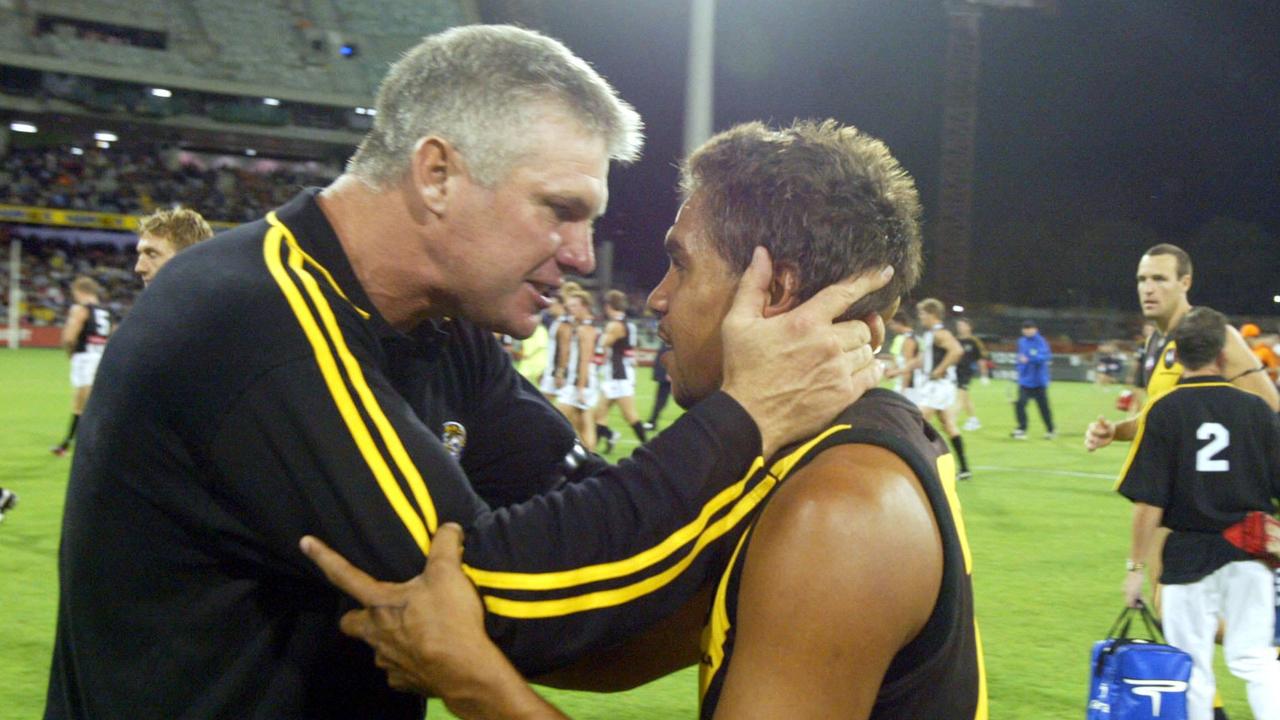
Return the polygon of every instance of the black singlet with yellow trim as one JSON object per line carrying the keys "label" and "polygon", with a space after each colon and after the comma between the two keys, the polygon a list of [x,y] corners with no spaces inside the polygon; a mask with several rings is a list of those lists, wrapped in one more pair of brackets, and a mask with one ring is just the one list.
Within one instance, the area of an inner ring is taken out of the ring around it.
{"label": "black singlet with yellow trim", "polygon": [[1136,384],[1145,387],[1149,401],[1171,389],[1178,383],[1185,367],[1178,361],[1175,342],[1166,334],[1154,332],[1148,339],[1144,349],[1142,362],[1139,369],[1140,374]]}
{"label": "black singlet with yellow trim", "polygon": [[[917,408],[899,394],[883,389],[874,389],[840,415],[832,426],[808,442],[783,453],[768,468],[769,491],[831,446],[846,444],[867,444],[885,448],[897,455],[912,468],[925,490],[943,541],[944,566],[941,587],[933,612],[921,633],[895,656],[886,673],[870,717],[874,720],[985,720],[988,716],[985,675],[979,633],[974,614],[970,554],[955,487],[955,463],[938,433],[923,420]],[[731,661],[735,639],[738,593],[754,523],[737,545],[716,590],[708,621],[703,631],[700,676],[701,719],[712,719]],[[759,511],[766,512],[767,498]]]}

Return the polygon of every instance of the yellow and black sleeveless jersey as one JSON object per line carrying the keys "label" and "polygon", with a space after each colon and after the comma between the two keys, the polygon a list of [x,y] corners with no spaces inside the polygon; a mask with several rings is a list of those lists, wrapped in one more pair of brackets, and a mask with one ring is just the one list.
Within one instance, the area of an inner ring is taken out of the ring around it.
{"label": "yellow and black sleeveless jersey", "polygon": [[1173,388],[1181,377],[1184,369],[1176,354],[1176,345],[1173,340],[1157,331],[1152,333],[1145,346],[1136,384],[1146,389],[1148,401]]}
{"label": "yellow and black sleeveless jersey", "polygon": [[[760,437],[752,418],[728,395],[714,394],[617,467],[575,452],[573,428],[516,370],[489,331],[459,320],[429,321],[403,333],[382,319],[360,284],[312,189],[258,222],[232,229],[177,255],[151,284],[113,336],[84,418],[67,493],[60,551],[61,597],[46,717],[383,718],[421,719],[425,700],[389,689],[367,646],[338,632],[338,619],[355,604],[329,585],[297,547],[302,534],[317,535],[374,577],[399,582],[419,573],[438,525],[451,520],[466,527],[465,567],[485,603],[487,630],[524,673],[537,674],[636,633],[679,607],[717,575],[755,505]],[[567,483],[566,455],[581,462]]]}
{"label": "yellow and black sleeveless jersey", "polygon": [[1172,531],[1164,546],[1162,584],[1195,582],[1230,562],[1250,558],[1224,538],[1221,531],[1244,518],[1249,511],[1273,512],[1280,497],[1280,419],[1261,398],[1235,387],[1218,375],[1187,378],[1148,404],[1139,417],[1136,433],[1116,489],[1128,499],[1164,509],[1162,524]]}
{"label": "yellow and black sleeveless jersey", "polygon": [[[866,444],[880,446],[898,455],[913,469],[928,498],[942,537],[944,562],[943,577],[934,611],[921,633],[895,656],[886,673],[870,717],[874,720],[985,720],[988,716],[985,678],[979,633],[974,614],[970,555],[955,486],[955,463],[934,427],[924,422],[916,406],[895,392],[874,389],[840,415],[830,428],[803,445],[781,454],[767,469],[767,480],[758,487],[768,492],[831,446],[843,444]],[[750,528],[739,541],[717,587],[708,621],[703,631],[700,676],[701,718],[711,720],[724,683],[732,664],[739,587],[751,534]]]}

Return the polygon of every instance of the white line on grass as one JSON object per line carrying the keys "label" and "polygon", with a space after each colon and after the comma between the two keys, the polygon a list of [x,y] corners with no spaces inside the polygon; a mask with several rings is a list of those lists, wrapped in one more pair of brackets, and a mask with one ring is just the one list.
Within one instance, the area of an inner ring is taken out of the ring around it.
{"label": "white line on grass", "polygon": [[1110,474],[1095,473],[1037,468],[989,466],[981,466],[975,465],[972,469],[982,471],[1010,472],[1057,475],[1063,476],[1114,480],[1116,475]]}

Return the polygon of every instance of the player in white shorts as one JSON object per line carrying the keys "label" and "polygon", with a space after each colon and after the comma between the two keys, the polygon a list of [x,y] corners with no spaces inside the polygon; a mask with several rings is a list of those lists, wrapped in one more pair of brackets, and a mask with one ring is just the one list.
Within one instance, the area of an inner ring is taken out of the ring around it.
{"label": "player in white shorts", "polygon": [[907,364],[907,368],[914,370],[912,389],[908,397],[920,407],[926,421],[936,417],[940,418],[945,432],[951,441],[959,466],[958,479],[965,480],[972,477],[964,450],[963,439],[956,421],[955,404],[957,395],[956,364],[964,354],[963,348],[951,332],[942,324],[946,311],[942,302],[933,298],[927,298],[917,304],[917,314],[924,331],[918,338],[918,351],[916,357]]}
{"label": "player in white shorts", "polygon": [[607,424],[607,418],[611,406],[618,405],[624,418],[642,444],[647,441],[646,432],[635,406],[635,345],[637,333],[635,323],[627,318],[628,301],[625,293],[612,289],[606,294],[605,311],[607,320],[599,344],[603,352],[603,362],[600,368],[601,397],[595,413],[597,435],[606,453],[612,450],[614,434]]}
{"label": "player in white shorts", "polygon": [[71,293],[75,303],[69,311],[62,335],[62,345],[70,357],[70,380],[73,390],[72,417],[68,433],[62,441],[51,449],[52,453],[59,456],[65,455],[74,437],[82,411],[89,397],[99,362],[115,323],[114,317],[109,309],[101,305],[102,288],[97,282],[86,276],[77,276],[71,285]]}
{"label": "player in white shorts", "polygon": [[[566,310],[573,319],[573,334],[567,346],[564,381],[557,391],[556,406],[570,421],[587,451],[594,451],[596,442],[594,411],[598,398],[598,378],[594,368],[599,331],[592,312],[593,299],[587,290],[577,289],[565,294],[564,301]],[[564,335],[562,326],[560,336]]]}

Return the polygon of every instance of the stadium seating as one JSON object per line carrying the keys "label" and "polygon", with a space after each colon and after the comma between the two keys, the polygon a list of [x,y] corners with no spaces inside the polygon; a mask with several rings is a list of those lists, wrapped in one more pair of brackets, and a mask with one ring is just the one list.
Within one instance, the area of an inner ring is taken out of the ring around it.
{"label": "stadium seating", "polygon": [[[383,0],[377,3],[343,3],[331,0],[116,0],[46,0],[40,3],[0,6],[0,50],[118,68],[133,68],[175,76],[236,82],[260,88],[372,98],[387,65],[426,34],[479,19],[471,0]],[[131,27],[160,34],[167,39],[165,48],[142,47],[96,33],[81,33],[69,25],[55,26],[52,32],[36,33],[39,20],[53,16]],[[338,51],[346,43],[354,50],[345,56]]]}

